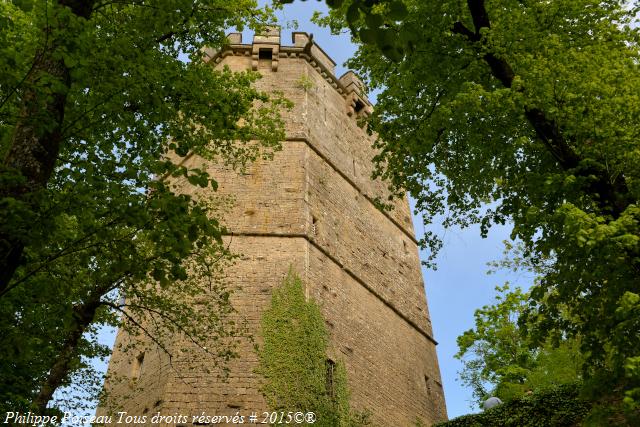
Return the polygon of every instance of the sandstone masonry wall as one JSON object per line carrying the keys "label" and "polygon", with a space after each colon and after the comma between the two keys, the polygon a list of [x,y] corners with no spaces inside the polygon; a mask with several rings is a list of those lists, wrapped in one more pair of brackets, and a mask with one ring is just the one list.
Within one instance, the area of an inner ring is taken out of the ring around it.
{"label": "sandstone masonry wall", "polygon": [[[337,79],[333,74],[334,62],[304,33],[294,33],[294,46],[281,45],[279,32],[272,32],[244,45],[239,34],[230,36],[231,48],[222,52],[207,52],[214,66],[228,65],[232,70],[256,69],[264,76],[257,84],[262,90],[279,90],[296,105],[286,116],[286,139],[272,161],[256,161],[241,172],[191,156],[184,161],[191,165],[204,165],[219,184],[218,196],[234,199],[223,220],[230,233],[226,238],[231,250],[242,256],[225,274],[228,285],[236,290],[231,298],[238,317],[260,342],[258,333],[262,311],[268,307],[272,289],[280,284],[291,266],[305,282],[308,296],[319,302],[330,333],[330,358],[345,361],[354,409],[370,411],[375,426],[412,426],[419,419],[428,425],[447,418],[418,253],[407,200],[396,200],[392,212],[380,212],[372,201],[378,197],[385,200],[388,194],[385,183],[372,180],[373,141],[357,123],[357,117],[372,109],[352,73]],[[170,364],[160,356],[146,360],[137,383],[145,386],[145,392],[132,396],[125,405],[128,412],[140,412],[229,414],[268,410],[259,389],[262,380],[255,372],[257,357],[251,340],[240,342],[240,358],[230,363],[228,381],[222,382],[219,370],[204,356],[185,341],[177,340],[178,355]],[[115,351],[109,369],[127,376],[136,362],[132,355]],[[131,387],[122,383],[109,386],[114,394],[121,395]],[[178,180],[173,182],[187,192],[195,190]],[[259,54],[260,50],[271,49],[272,57]],[[127,337],[119,333],[118,341],[126,341]]]}

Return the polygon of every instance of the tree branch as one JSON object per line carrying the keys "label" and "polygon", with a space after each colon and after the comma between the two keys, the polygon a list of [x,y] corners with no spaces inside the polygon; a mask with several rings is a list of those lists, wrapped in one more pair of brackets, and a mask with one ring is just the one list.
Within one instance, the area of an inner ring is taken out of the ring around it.
{"label": "tree branch", "polygon": [[[629,191],[623,177],[610,177],[605,170],[601,170],[594,166],[580,168],[583,159],[578,155],[566,139],[559,124],[553,119],[549,118],[544,111],[538,108],[525,106],[525,117],[533,128],[538,138],[542,142],[561,168],[566,171],[570,170],[577,175],[585,177],[596,176],[596,182],[592,183],[589,189],[603,211],[611,213],[616,219],[629,204]],[[474,24],[474,31],[469,30],[462,22],[454,22],[451,33],[462,35],[469,41],[473,43],[479,42],[484,43],[481,33],[483,28],[492,28],[484,0],[467,0],[467,6]],[[509,63],[491,52],[486,52],[482,58],[491,69],[491,75],[499,81],[505,88],[511,88],[516,74]],[[517,91],[523,92],[525,88],[518,88]]]}
{"label": "tree branch", "polygon": [[[170,39],[177,34],[181,34],[186,33],[189,29],[184,29],[181,31],[176,31],[178,32],[172,30],[160,36],[155,40],[157,44],[159,44],[165,41]],[[194,16],[197,9],[196,4],[198,2],[193,2],[191,13],[188,16],[184,17],[180,27],[184,26],[189,20],[191,18]]]}
{"label": "tree branch", "polygon": [[[39,413],[45,413],[48,403],[51,399],[54,393],[62,384],[72,370],[72,362],[78,355],[78,348],[83,335],[94,320],[98,308],[104,304],[101,300],[102,296],[114,285],[112,282],[108,282],[101,286],[96,285],[82,304],[74,306],[72,316],[73,322],[61,349],[57,354],[46,377],[42,383],[39,391],[33,402],[34,407],[38,408]],[[115,284],[122,280],[121,277]]]}
{"label": "tree branch", "polygon": [[490,22],[488,14],[486,10],[485,4],[484,0],[467,0],[467,4],[474,24],[476,34],[480,36],[480,30],[483,28],[490,28]]}
{"label": "tree branch", "polygon": [[103,304],[123,314],[126,318],[138,328],[150,339],[164,352],[169,356],[170,361],[173,357],[172,353],[167,349],[165,345],[158,341],[156,337],[151,333],[120,306],[106,300]]}
{"label": "tree branch", "polygon": [[463,23],[458,21],[459,22],[455,22],[452,28],[452,32],[455,34],[459,34],[465,36],[468,40],[473,41],[479,41],[480,39],[475,33],[466,27]]}

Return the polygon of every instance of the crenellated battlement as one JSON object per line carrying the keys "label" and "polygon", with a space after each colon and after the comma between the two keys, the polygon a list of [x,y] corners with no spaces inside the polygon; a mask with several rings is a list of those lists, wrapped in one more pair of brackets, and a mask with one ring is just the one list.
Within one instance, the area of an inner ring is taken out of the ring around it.
{"label": "crenellated battlement", "polygon": [[292,46],[281,45],[281,32],[279,27],[273,26],[267,28],[263,33],[254,35],[251,44],[243,44],[243,37],[241,33],[231,33],[227,36],[229,43],[227,47],[221,50],[205,49],[204,53],[207,61],[213,61],[215,65],[220,63],[228,56],[251,56],[252,68],[256,72],[260,67],[261,62],[269,63],[269,69],[273,72],[278,72],[279,62],[288,58],[301,58],[307,61],[345,100],[345,113],[351,117],[367,117],[372,113],[373,107],[366,94],[366,87],[360,78],[352,71],[348,71],[340,77],[336,77],[335,72],[336,63],[313,39],[313,35],[305,32],[292,32]]}

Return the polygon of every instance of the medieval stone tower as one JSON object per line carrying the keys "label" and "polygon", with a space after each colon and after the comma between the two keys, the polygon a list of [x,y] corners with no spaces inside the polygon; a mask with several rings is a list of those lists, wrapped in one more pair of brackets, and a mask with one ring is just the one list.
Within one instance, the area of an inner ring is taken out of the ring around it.
{"label": "medieval stone tower", "polygon": [[[257,161],[240,174],[215,164],[205,165],[219,183],[219,193],[233,195],[236,204],[225,217],[231,249],[243,257],[225,273],[229,284],[241,288],[234,295],[234,305],[251,330],[258,331],[262,310],[268,307],[271,289],[281,283],[291,265],[304,281],[308,293],[320,305],[330,333],[329,358],[345,361],[353,409],[371,411],[373,426],[414,426],[419,419],[425,426],[446,419],[445,404],[420,265],[408,202],[400,200],[390,213],[376,209],[373,199],[387,195],[385,184],[371,180],[373,151],[370,138],[356,120],[372,111],[372,106],[364,95],[362,83],[351,71],[338,78],[334,74],[335,62],[304,32],[293,32],[291,45],[281,45],[280,30],[274,29],[263,35],[256,35],[251,44],[243,44],[241,33],[229,35],[230,47],[220,52],[207,52],[213,67],[227,66],[236,71],[251,69],[259,71],[264,77],[257,83],[262,90],[279,90],[296,105],[286,116],[286,139],[272,161]],[[160,352],[143,354],[114,351],[108,372],[133,377],[145,392],[131,394],[127,384],[106,384],[113,395],[127,395],[120,409],[131,414],[247,414],[268,409],[259,389],[260,378],[254,371],[258,361],[252,344],[245,343],[240,358],[231,362],[228,382],[222,382],[214,372],[188,370],[189,356],[170,362]],[[159,425],[199,425],[190,419],[186,422],[164,423]],[[119,332],[116,343],[128,340],[125,333]],[[185,161],[198,162],[194,157]]]}

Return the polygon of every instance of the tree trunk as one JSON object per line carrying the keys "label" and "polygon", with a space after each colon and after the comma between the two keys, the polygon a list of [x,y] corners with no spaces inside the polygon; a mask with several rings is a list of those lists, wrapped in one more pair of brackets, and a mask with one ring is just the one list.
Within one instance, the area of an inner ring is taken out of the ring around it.
{"label": "tree trunk", "polygon": [[74,323],[71,330],[51,368],[46,378],[42,383],[38,394],[33,401],[33,406],[41,414],[45,413],[47,406],[55,391],[59,388],[70,373],[72,364],[77,356],[77,349],[83,334],[85,333],[94,320],[97,310],[101,305],[101,298],[106,291],[104,289],[98,288],[92,292],[86,302],[81,305],[74,307],[73,312]]}
{"label": "tree trunk", "polygon": [[[33,212],[37,211],[37,193],[45,188],[52,174],[60,150],[67,93],[71,85],[70,71],[61,58],[54,58],[60,41],[53,39],[34,58],[33,67],[25,83],[26,89],[23,95],[19,118],[14,128],[9,149],[0,169],[2,174],[12,174],[21,178],[18,184],[5,184],[0,187],[0,202],[4,199],[13,199]],[[24,237],[20,231],[8,229],[7,224],[0,224],[0,296],[7,287],[20,263],[24,246]],[[70,8],[75,15],[86,19],[90,17],[94,1],[68,0],[58,0],[58,6]],[[62,83],[63,89],[53,89],[51,83],[46,83],[52,90],[46,91],[46,86],[38,84],[44,75],[48,80]],[[58,26],[55,30],[50,28],[43,29],[50,35],[64,30],[64,24],[54,19]]]}

